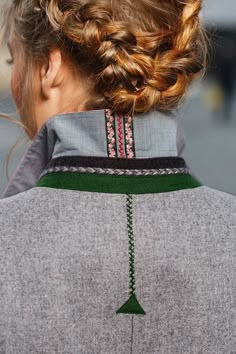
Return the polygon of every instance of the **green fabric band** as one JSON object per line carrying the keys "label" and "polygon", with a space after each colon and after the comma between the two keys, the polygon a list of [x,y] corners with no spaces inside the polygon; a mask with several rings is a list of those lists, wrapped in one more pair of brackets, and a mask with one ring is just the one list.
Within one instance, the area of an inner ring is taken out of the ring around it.
{"label": "green fabric band", "polygon": [[127,176],[95,174],[72,172],[53,172],[44,176],[36,183],[35,187],[45,187],[61,189],[65,189],[95,192],[127,194],[161,193],[184,189],[195,188],[203,185],[190,174],[176,174],[148,176]]}

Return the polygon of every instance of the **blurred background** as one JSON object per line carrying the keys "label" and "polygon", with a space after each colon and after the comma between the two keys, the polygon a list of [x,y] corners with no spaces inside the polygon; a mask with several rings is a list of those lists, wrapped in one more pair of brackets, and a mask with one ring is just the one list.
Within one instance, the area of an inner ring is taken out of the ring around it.
{"label": "blurred background", "polygon": [[[204,185],[232,194],[236,196],[236,0],[205,0],[202,16],[205,27],[211,40],[212,52],[211,62],[205,78],[192,86],[185,103],[177,112],[177,118],[183,129],[186,141],[186,146],[181,156],[185,159],[194,176]],[[9,177],[13,173],[22,155],[29,143],[24,137],[25,135],[21,128],[10,122],[0,118],[0,194],[7,184],[7,180],[4,162],[9,151],[17,140],[22,142],[16,147],[10,160],[9,171]],[[0,52],[0,112],[14,113],[14,106],[10,93],[10,70],[5,63],[9,56],[7,50],[2,48]]]}

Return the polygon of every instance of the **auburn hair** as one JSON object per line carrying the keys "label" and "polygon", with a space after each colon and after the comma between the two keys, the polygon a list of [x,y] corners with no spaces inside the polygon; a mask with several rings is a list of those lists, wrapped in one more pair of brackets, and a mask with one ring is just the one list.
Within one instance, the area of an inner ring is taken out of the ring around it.
{"label": "auburn hair", "polygon": [[155,109],[164,112],[169,112],[176,108],[184,96],[190,83],[204,74],[206,66],[207,47],[206,42],[206,34],[201,24],[199,15],[203,0],[49,0],[12,0],[5,25],[5,32],[14,23],[14,36],[23,49],[24,63],[21,92],[23,97],[22,116],[24,117],[22,122],[32,138],[36,133],[36,126],[33,120],[33,108],[30,104],[32,92],[32,78],[34,65],[39,64],[47,58],[51,49],[60,48],[64,57],[71,58],[71,63],[89,77],[94,89],[94,94],[86,103],[86,110],[108,108],[122,114],[140,113]]}
{"label": "auburn hair", "polygon": [[153,109],[168,111],[176,108],[191,81],[204,72],[206,61],[205,33],[200,23],[199,14],[202,4],[202,0],[70,0],[13,0],[11,11],[17,41],[22,44],[26,55],[26,68],[29,61],[41,62],[46,57],[51,49],[56,47],[60,48],[65,56],[69,56],[75,64],[84,70],[92,79],[95,95],[87,102],[87,108],[109,108],[120,113],[145,112]]}

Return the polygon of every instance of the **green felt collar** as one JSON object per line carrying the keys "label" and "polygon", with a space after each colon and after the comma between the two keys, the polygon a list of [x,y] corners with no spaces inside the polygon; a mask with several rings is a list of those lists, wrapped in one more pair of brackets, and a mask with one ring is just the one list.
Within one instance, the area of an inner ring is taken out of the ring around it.
{"label": "green felt collar", "polygon": [[160,175],[150,176],[127,176],[94,174],[73,172],[52,172],[40,178],[35,187],[44,187],[62,189],[76,190],[92,192],[127,194],[161,193],[185,189],[189,189],[202,186],[202,184],[189,173],[185,174]]}

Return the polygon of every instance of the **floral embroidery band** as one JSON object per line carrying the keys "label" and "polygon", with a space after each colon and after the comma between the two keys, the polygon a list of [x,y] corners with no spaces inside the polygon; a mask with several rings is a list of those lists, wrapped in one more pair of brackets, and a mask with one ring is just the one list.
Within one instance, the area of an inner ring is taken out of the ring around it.
{"label": "floral embroidery band", "polygon": [[114,117],[109,109],[105,109],[106,123],[107,141],[107,145],[108,157],[117,157],[116,139],[116,135],[115,133],[116,129],[115,124],[115,119]]}
{"label": "floral embroidery band", "polygon": [[[128,115],[123,116],[115,113],[113,116],[112,112],[107,108],[105,111],[106,122],[107,142],[107,149],[109,157],[118,157],[119,152],[119,157],[124,158],[134,158],[135,156],[134,134],[133,121],[133,117]],[[115,135],[117,130],[117,136]]]}
{"label": "floral embroidery band", "polygon": [[134,158],[135,156],[134,135],[133,137],[133,119],[131,116],[127,116],[127,114],[124,119],[125,119],[125,139],[126,157],[129,158]]}

